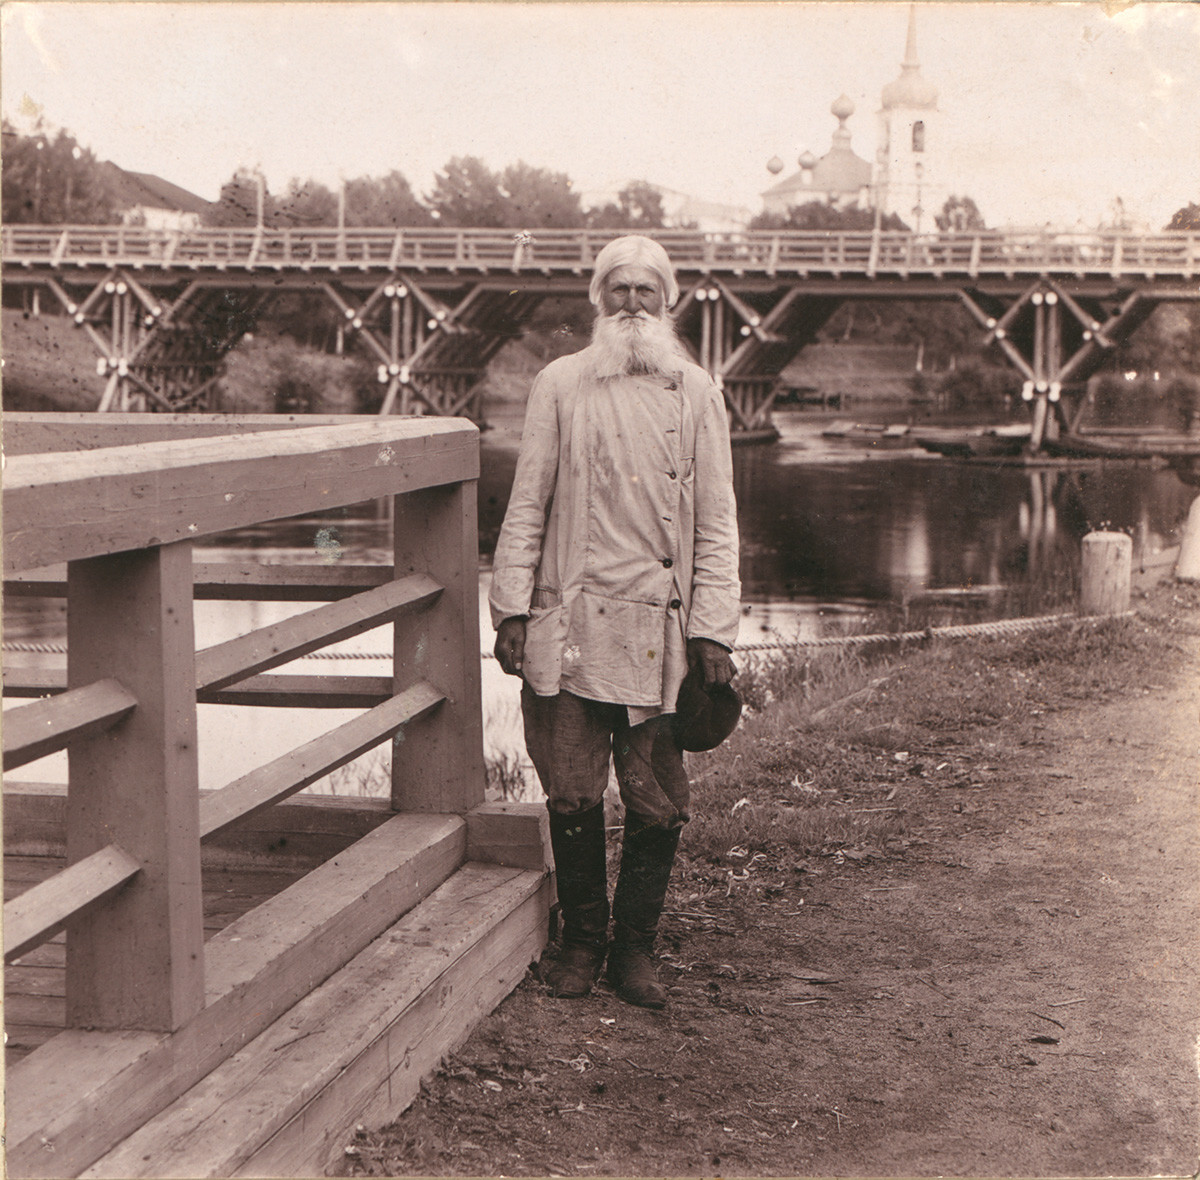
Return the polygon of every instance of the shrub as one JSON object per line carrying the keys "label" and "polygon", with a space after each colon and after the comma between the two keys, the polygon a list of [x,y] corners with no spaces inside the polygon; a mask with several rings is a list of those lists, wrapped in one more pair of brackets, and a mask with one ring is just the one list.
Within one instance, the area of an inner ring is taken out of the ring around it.
{"label": "shrub", "polygon": [[1005,413],[1014,405],[1020,394],[1021,382],[1019,375],[1010,369],[990,364],[975,358],[968,358],[940,379],[938,391],[949,410],[958,410],[984,408],[997,413]]}
{"label": "shrub", "polygon": [[246,339],[229,355],[221,382],[220,411],[232,413],[295,413],[350,414],[362,412],[376,394],[373,370],[359,357],[329,355],[300,345],[286,337],[255,337]]}

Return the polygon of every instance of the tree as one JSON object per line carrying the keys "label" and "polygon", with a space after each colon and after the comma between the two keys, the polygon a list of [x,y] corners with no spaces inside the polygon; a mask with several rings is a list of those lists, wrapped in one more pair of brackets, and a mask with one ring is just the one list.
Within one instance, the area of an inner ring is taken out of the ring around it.
{"label": "tree", "polygon": [[499,179],[499,186],[506,203],[505,224],[528,229],[541,228],[573,228],[583,224],[584,218],[579,195],[573,191],[571,179],[564,173],[555,172],[519,161],[505,168]]}
{"label": "tree", "polygon": [[317,226],[336,226],[338,213],[338,196],[326,186],[313,180],[301,181],[293,177],[284,193],[277,203],[273,223],[282,227],[293,226],[301,228]]}
{"label": "tree", "polygon": [[507,203],[498,178],[478,156],[453,157],[441,172],[435,174],[434,188],[427,201],[435,218],[442,224],[452,226],[498,228],[507,225]]}
{"label": "tree", "polygon": [[1200,204],[1190,203],[1175,212],[1165,229],[1169,231],[1200,231]]}
{"label": "tree", "polygon": [[274,224],[275,200],[268,191],[265,180],[259,174],[240,167],[222,187],[217,202],[211,205],[204,219],[206,225],[221,227],[233,227],[257,224],[261,189],[263,225]]}
{"label": "tree", "polygon": [[[839,231],[872,231],[875,226],[875,210],[853,207],[840,207],[822,201],[811,201],[790,208],[785,216],[769,213],[759,214],[751,220],[749,228],[753,230],[789,230],[834,232]],[[880,220],[880,228],[886,231],[906,231],[910,228],[895,214],[885,214]]]}
{"label": "tree", "polygon": [[582,224],[584,219],[579,196],[573,190],[569,176],[518,161],[496,174],[478,157],[454,157],[435,178],[434,188],[427,201],[434,216],[442,225],[500,228],[569,228]]}
{"label": "tree", "polygon": [[432,220],[430,212],[418,199],[404,175],[394,170],[380,178],[360,177],[347,181],[345,186],[346,222],[347,226],[382,227],[427,226]]}
{"label": "tree", "polygon": [[5,120],[3,126],[2,218],[5,223],[80,224],[108,224],[121,220],[109,176],[111,167],[100,163],[89,149],[82,147],[69,132],[61,129],[53,133],[39,124],[31,135],[23,135]]}
{"label": "tree", "polygon": [[588,211],[587,226],[597,229],[624,229],[638,231],[663,228],[665,223],[665,214],[661,193],[655,186],[646,181],[638,180],[629,183],[618,192],[616,205],[610,202],[601,207]]}
{"label": "tree", "polygon": [[987,229],[985,221],[975,201],[969,196],[951,195],[944,203],[940,212],[936,215],[935,220],[938,229],[943,232],[963,233],[981,231]]}

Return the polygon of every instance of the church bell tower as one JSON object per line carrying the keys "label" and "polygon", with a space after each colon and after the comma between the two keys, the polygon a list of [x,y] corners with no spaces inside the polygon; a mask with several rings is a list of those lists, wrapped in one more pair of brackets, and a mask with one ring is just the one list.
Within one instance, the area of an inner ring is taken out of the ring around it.
{"label": "church bell tower", "polygon": [[916,5],[910,4],[906,50],[899,77],[884,87],[879,115],[879,145],[876,180],[877,201],[883,214],[895,213],[917,233],[932,229],[938,204],[935,194],[940,192],[938,170],[940,120],[937,89],[921,75],[916,42]]}

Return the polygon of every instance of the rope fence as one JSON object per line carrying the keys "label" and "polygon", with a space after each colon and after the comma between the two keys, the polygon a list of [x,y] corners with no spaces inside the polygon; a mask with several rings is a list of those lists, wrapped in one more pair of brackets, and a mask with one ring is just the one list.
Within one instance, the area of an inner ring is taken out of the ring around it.
{"label": "rope fence", "polygon": [[[1106,618],[1125,617],[1132,613],[1127,611],[1120,615],[1082,615],[1067,613],[927,628],[919,630],[825,637],[808,639],[781,639],[736,645],[735,652],[757,654],[771,651],[810,648],[833,648],[867,646],[874,644],[1013,635],[1074,622],[1098,621]],[[67,645],[62,642],[4,641],[0,648],[4,652],[36,654],[67,654]],[[393,654],[386,652],[357,652],[316,651],[299,658],[306,659],[338,659],[391,660]],[[493,652],[485,651],[480,656],[485,659],[494,659]]]}

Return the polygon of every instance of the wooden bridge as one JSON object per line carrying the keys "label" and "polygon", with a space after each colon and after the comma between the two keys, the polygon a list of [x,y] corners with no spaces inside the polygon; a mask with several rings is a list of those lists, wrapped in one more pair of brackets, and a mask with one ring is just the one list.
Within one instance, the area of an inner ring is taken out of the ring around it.
{"label": "wooden bridge", "polygon": [[[280,291],[314,291],[329,299],[377,362],[378,379],[385,388],[383,413],[481,416],[477,383],[490,359],[548,295],[584,295],[595,255],[614,232],[447,229],[211,229],[167,231],[146,228],[13,225],[3,229],[5,283],[48,293],[94,341],[107,385],[99,409],[201,409],[218,378],[222,358],[253,322],[253,316]],[[751,232],[720,234],[676,230],[655,232],[677,265],[683,294],[675,312],[694,357],[721,383],[735,433],[768,430],[777,376],[846,299],[958,300],[977,322],[984,342],[995,346],[1021,375],[1033,417],[1033,444],[1078,421],[1085,381],[1162,301],[1200,299],[1200,234],[1181,232],[1141,235],[1118,232],[1064,233]]]}
{"label": "wooden bridge", "polygon": [[[545,942],[551,896],[541,805],[485,803],[480,704],[476,517],[477,429],[468,422],[432,419],[8,414],[5,421],[4,562],[7,595],[66,596],[68,652],[62,667],[4,666],[5,695],[36,698],[4,712],[3,759],[6,772],[66,748],[70,786],[4,782],[7,1162],[12,1176],[278,1176],[319,1174],[341,1155],[356,1120],[384,1122],[413,1098],[421,1076],[518,982]],[[192,543],[221,531],[378,498],[394,498],[394,560],[391,566],[266,566],[193,562]],[[196,701],[284,708],[360,707],[351,720],[211,793],[198,791]],[[389,623],[396,655],[392,677],[304,676],[271,671],[329,643]],[[319,602],[302,614],[196,652],[192,602],[205,597]],[[383,742],[392,750],[389,799],[293,798],[300,789]]]}

